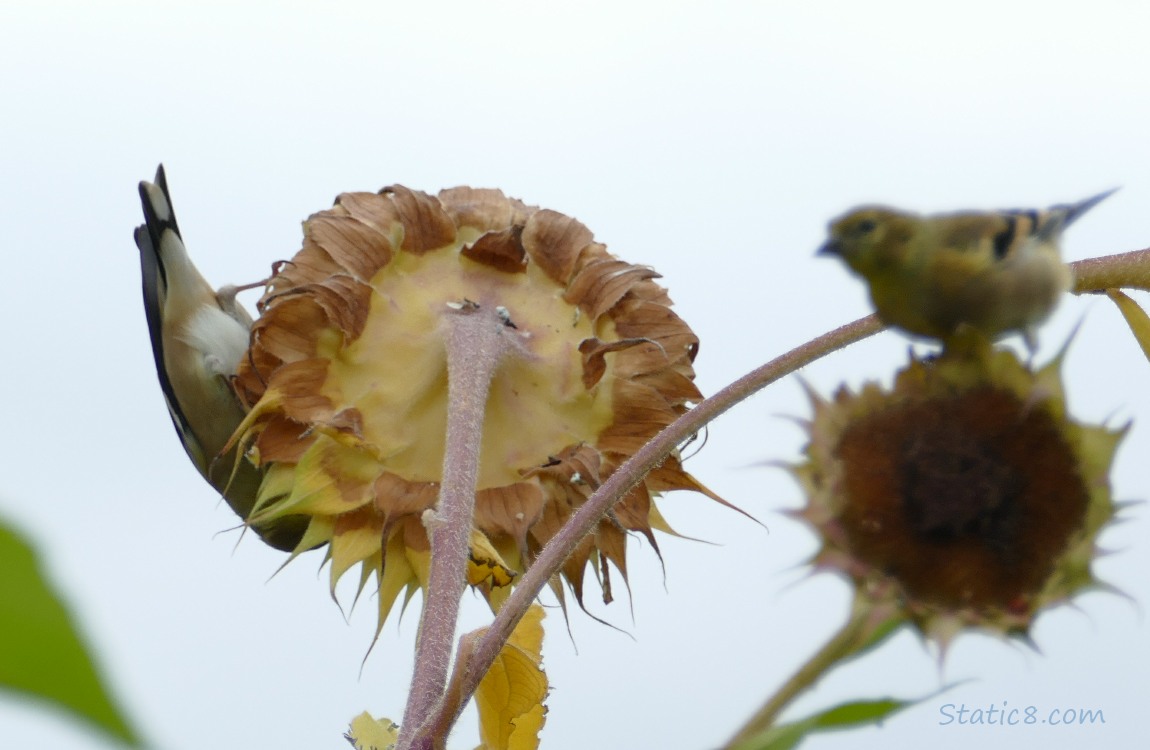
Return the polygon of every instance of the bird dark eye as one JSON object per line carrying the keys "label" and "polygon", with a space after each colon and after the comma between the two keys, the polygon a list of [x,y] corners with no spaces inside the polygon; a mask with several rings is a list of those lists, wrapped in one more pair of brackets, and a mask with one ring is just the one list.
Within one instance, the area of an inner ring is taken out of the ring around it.
{"label": "bird dark eye", "polygon": [[875,230],[877,225],[875,221],[868,219],[866,219],[859,222],[856,227],[856,230],[860,235],[869,233]]}

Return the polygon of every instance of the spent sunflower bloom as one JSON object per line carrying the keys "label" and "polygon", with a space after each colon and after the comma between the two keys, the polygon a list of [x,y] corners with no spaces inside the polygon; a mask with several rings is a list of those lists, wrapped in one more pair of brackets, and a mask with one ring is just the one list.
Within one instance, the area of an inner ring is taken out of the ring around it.
{"label": "spent sunflower bloom", "polygon": [[[406,600],[427,584],[430,548],[422,516],[436,505],[445,452],[448,373],[441,319],[446,313],[473,306],[497,310],[523,354],[503,360],[494,375],[486,404],[468,578],[497,607],[514,578],[604,479],[642,445],[701,397],[692,380],[698,338],[674,312],[654,270],[617,259],[581,223],[558,212],[534,208],[492,189],[452,188],[433,195],[394,185],[377,193],[346,193],[304,222],[304,247],[271,278],[234,386],[249,413],[233,437],[264,476],[249,524],[261,527],[281,518],[305,517],[308,525],[292,557],[326,542],[332,589],[347,571],[358,565],[360,592],[373,578],[378,589],[380,626],[402,592]],[[723,502],[684,471],[674,454],[627,495],[566,562],[561,573],[582,606],[584,574],[590,563],[610,601],[610,564],[627,580],[625,545],[628,532],[639,532],[658,550],[653,531],[671,532],[652,499],[660,492],[685,488]]]}
{"label": "spent sunflower bloom", "polygon": [[830,401],[811,394],[814,407],[805,462],[792,469],[806,493],[807,505],[797,514],[816,530],[822,545],[812,562],[816,569],[840,572],[854,583],[856,595],[913,624],[943,650],[962,629],[973,627],[1025,638],[1037,613],[1088,589],[1105,587],[1091,572],[1099,533],[1116,513],[1107,474],[1124,431],[1079,423],[1068,417],[1060,371],[1062,355],[1034,372],[1009,351],[993,348],[978,335],[951,344],[937,358],[912,359],[888,391],[873,383],[854,393],[842,387]]}

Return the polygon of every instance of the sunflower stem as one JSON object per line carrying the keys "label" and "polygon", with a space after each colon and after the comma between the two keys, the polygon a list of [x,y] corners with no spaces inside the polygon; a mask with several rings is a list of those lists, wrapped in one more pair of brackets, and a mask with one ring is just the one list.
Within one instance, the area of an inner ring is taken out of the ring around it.
{"label": "sunflower stem", "polygon": [[442,746],[446,739],[418,731],[443,696],[452,655],[460,603],[465,589],[485,411],[491,379],[502,358],[514,347],[504,322],[493,309],[480,308],[470,303],[458,310],[451,307],[443,319],[448,371],[448,402],[444,465],[438,502],[434,511],[426,511],[423,519],[428,532],[431,553],[428,585],[417,637],[414,672],[400,733],[399,749],[426,750]]}
{"label": "sunflower stem", "polygon": [[451,691],[459,699],[443,702],[428,720],[427,727],[450,727],[470,698],[520,620],[553,575],[557,573],[569,555],[607,512],[679,445],[723,413],[768,385],[822,357],[883,330],[883,324],[872,315],[841,327],[810,341],[751,372],[700,403],[663,430],[620,466],[574,514],[556,535],[548,542],[522,577],[474,649],[470,658],[453,676]]}
{"label": "sunflower stem", "polygon": [[[400,748],[433,747],[433,736],[443,739],[530,605],[580,542],[621,498],[680,444],[718,416],[770,384],[812,362],[884,329],[882,322],[872,315],[834,330],[791,351],[744,376],[677,419],[616,470],[544,548],[511,593],[491,625],[452,676],[454,700],[442,700],[463,579],[474,499],[474,473],[467,493],[466,526],[455,530],[463,532],[451,593],[445,598],[436,594],[436,533],[432,533],[432,564],[427,606],[421,623],[416,670],[403,727],[413,728],[401,737]],[[765,704],[729,743],[729,747],[771,726],[787,705],[821,678],[831,667],[875,641],[874,617],[857,604],[845,626]],[[1079,294],[1120,287],[1150,290],[1150,248],[1071,263],[1075,273],[1074,293]],[[475,451],[473,472],[477,470],[477,449],[487,389],[497,356],[484,377],[475,439],[467,449]],[[450,604],[450,630],[435,627],[433,636],[428,634],[429,616]],[[451,424],[440,507],[444,508],[448,482],[447,465],[452,464]],[[423,642],[436,639],[434,666],[424,663]],[[464,421],[453,396],[448,421]],[[465,344],[465,358],[474,354]],[[417,687],[424,697],[417,698]]]}
{"label": "sunflower stem", "polygon": [[836,666],[870,648],[895,631],[900,621],[895,612],[886,611],[890,608],[875,603],[862,593],[855,597],[849,619],[826,643],[781,686],[728,742],[723,748],[731,750],[774,726],[780,714],[797,697],[812,687]]}
{"label": "sunflower stem", "polygon": [[1109,288],[1135,288],[1150,291],[1150,248],[1147,249],[1088,259],[1071,263],[1070,267],[1074,270],[1075,282],[1072,291],[1077,294],[1102,291]]}

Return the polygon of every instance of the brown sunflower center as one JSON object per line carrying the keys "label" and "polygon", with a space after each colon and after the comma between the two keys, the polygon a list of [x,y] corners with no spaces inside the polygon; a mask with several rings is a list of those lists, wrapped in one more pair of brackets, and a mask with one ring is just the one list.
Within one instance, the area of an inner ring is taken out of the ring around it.
{"label": "brown sunflower center", "polygon": [[1024,478],[990,443],[961,425],[941,425],[936,429],[913,435],[903,450],[901,471],[903,484],[901,496],[904,512],[911,529],[926,538],[945,542],[969,534],[997,537],[1009,523]]}
{"label": "brown sunflower center", "polygon": [[843,434],[836,453],[842,462],[844,503],[840,516],[849,546],[858,558],[899,580],[911,596],[958,606],[1009,607],[1039,591],[1076,530],[1081,527],[1090,494],[1077,472],[1073,454],[1046,410],[1029,407],[1008,391],[985,386],[950,396],[904,402],[879,411],[852,424]]}

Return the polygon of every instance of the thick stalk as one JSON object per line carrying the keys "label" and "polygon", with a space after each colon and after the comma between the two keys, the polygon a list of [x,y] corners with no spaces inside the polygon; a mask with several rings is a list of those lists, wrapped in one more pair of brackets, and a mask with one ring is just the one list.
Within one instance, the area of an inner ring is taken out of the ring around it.
{"label": "thick stalk", "polygon": [[1150,290],[1150,248],[1113,255],[1099,257],[1075,262],[1070,264],[1074,271],[1075,281],[1072,291],[1077,294],[1102,291],[1109,288],[1134,288]]}
{"label": "thick stalk", "polygon": [[423,519],[428,531],[431,552],[428,585],[418,632],[414,671],[401,731],[399,748],[427,750],[443,743],[446,737],[416,736],[416,732],[442,698],[453,650],[460,602],[464,592],[478,476],[483,423],[490,383],[498,364],[513,346],[504,323],[493,309],[466,307],[458,311],[450,310],[443,319],[448,369],[448,401],[444,464],[438,502],[434,511],[426,511]]}
{"label": "thick stalk", "polygon": [[595,526],[611,507],[679,445],[718,416],[771,383],[828,354],[883,330],[883,324],[872,315],[836,329],[785,354],[746,375],[702,402],[667,427],[615,471],[547,544],[516,586],[475,648],[467,664],[456,670],[456,678],[462,683],[448,691],[451,698],[439,707],[427,724],[438,732],[451,726],[472,695],[516,625],[547,583],[579,543]]}

